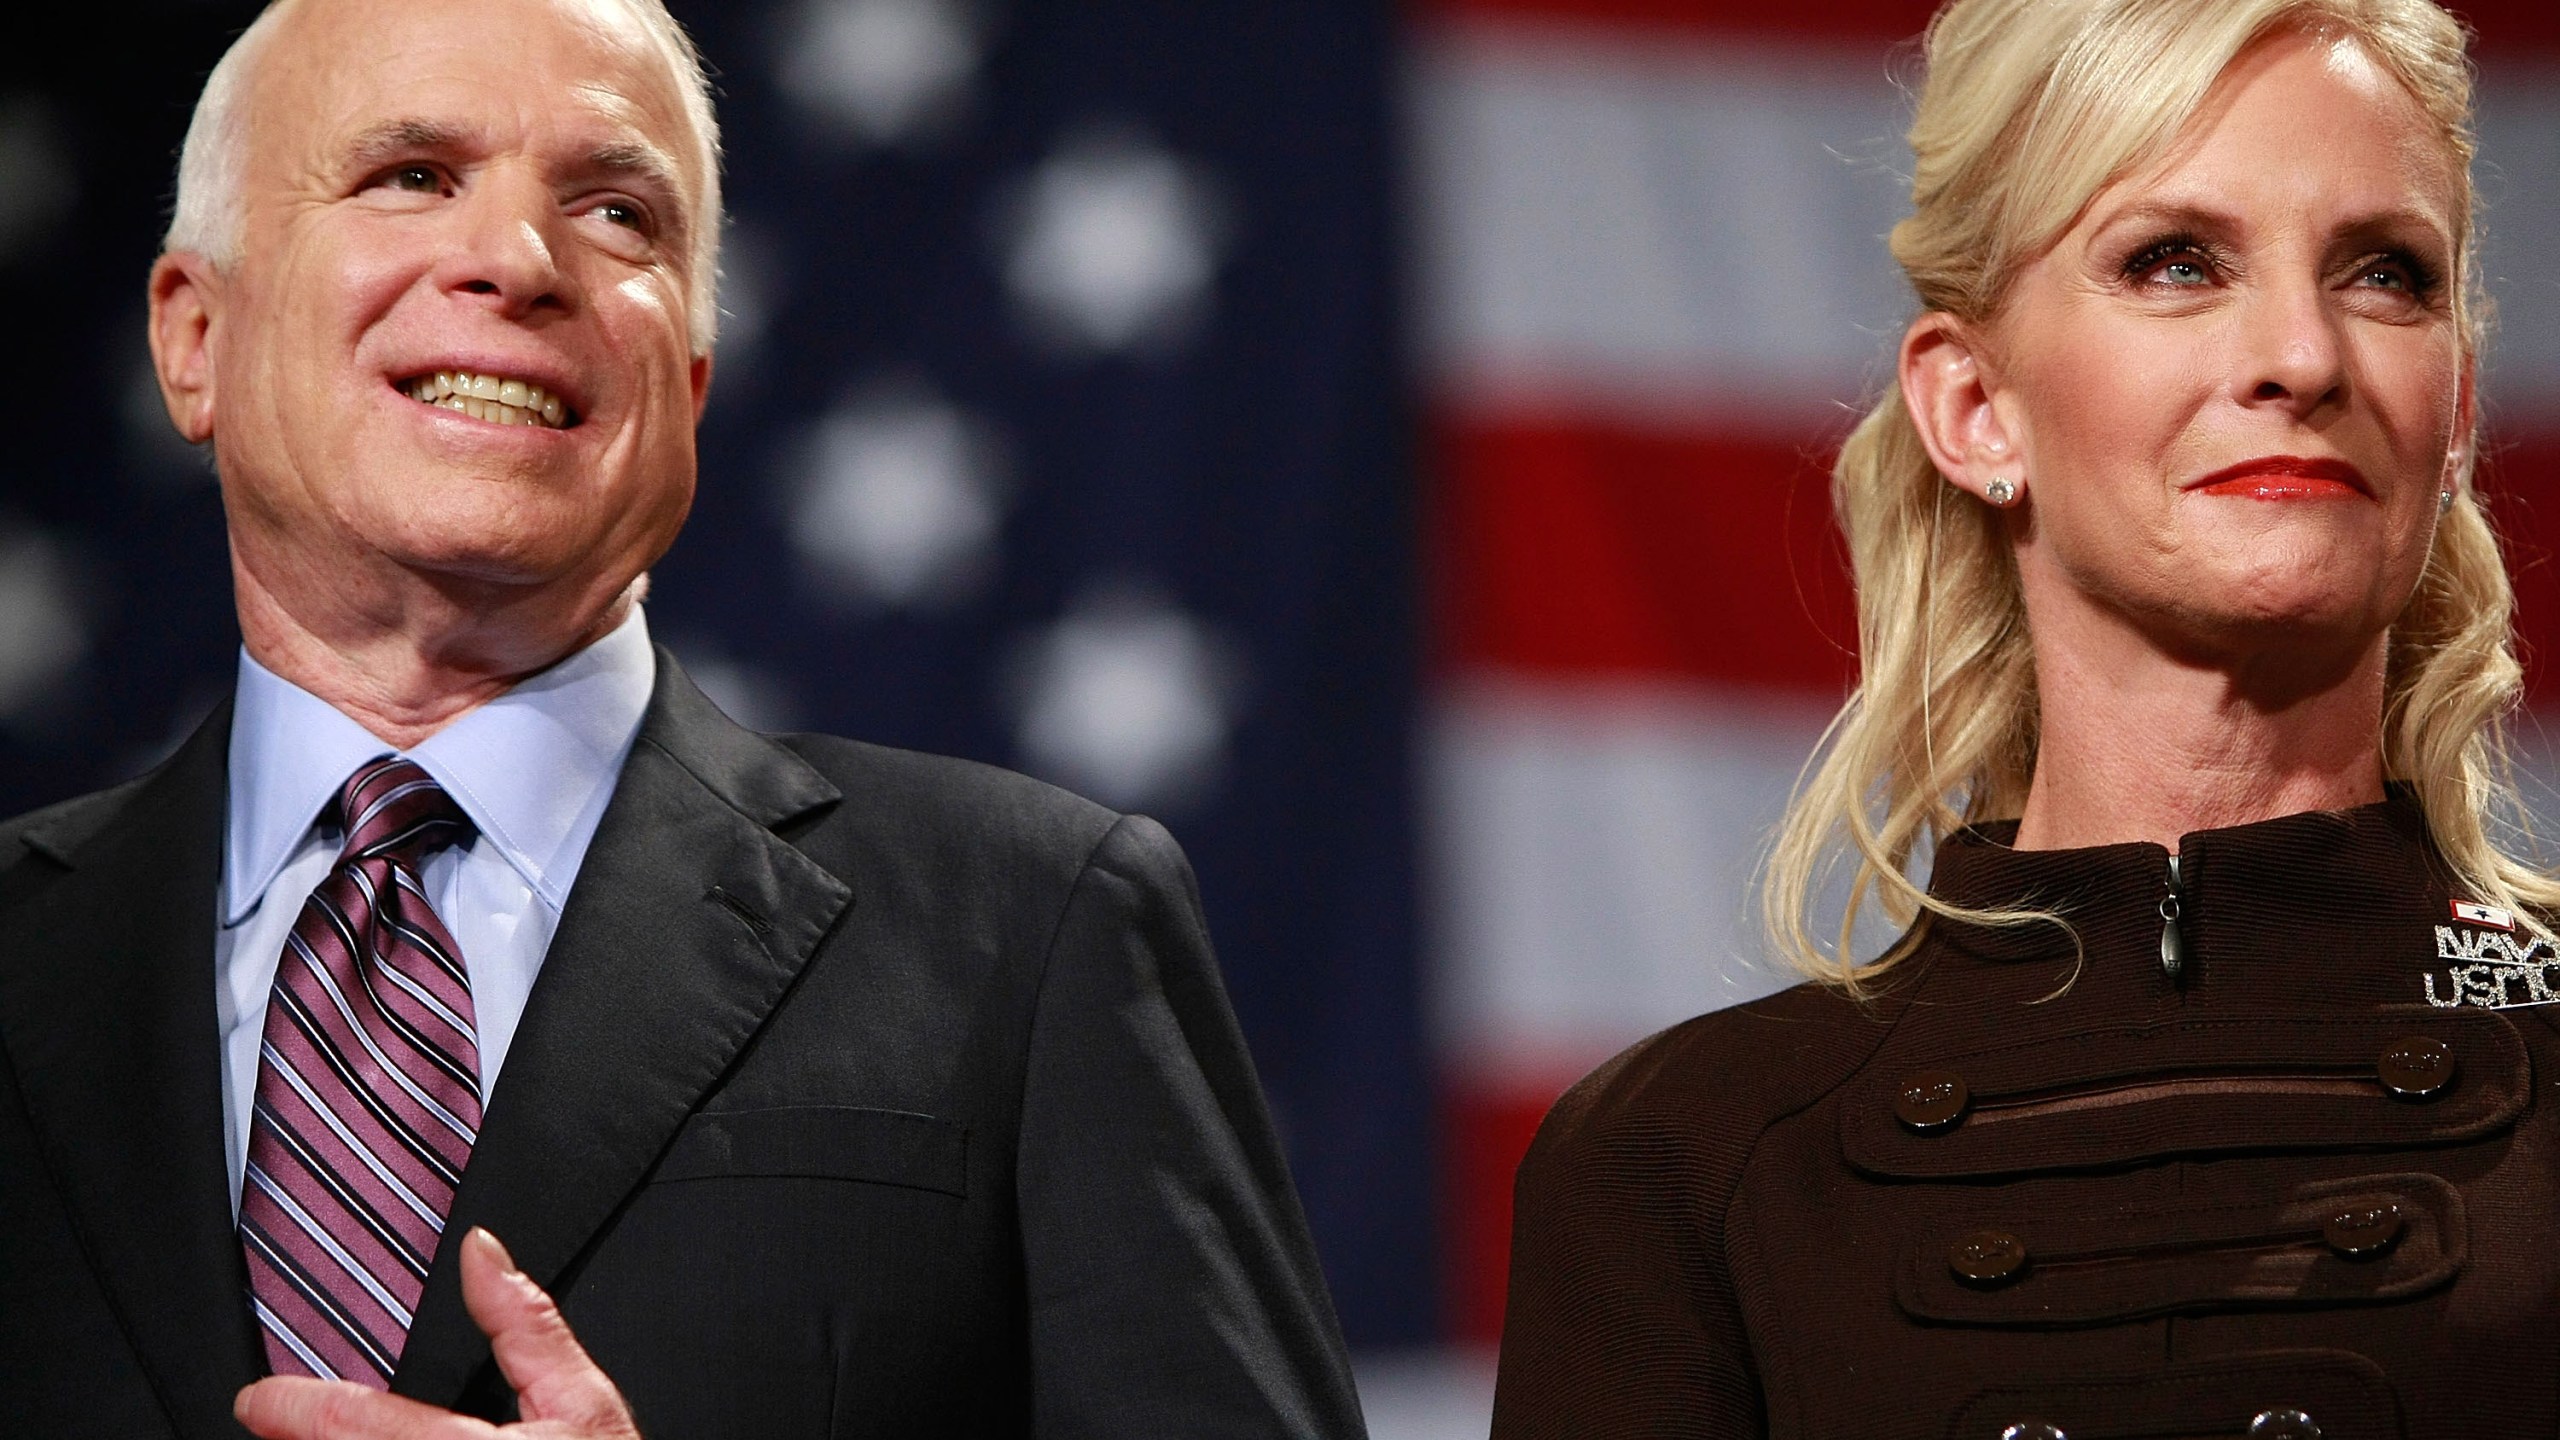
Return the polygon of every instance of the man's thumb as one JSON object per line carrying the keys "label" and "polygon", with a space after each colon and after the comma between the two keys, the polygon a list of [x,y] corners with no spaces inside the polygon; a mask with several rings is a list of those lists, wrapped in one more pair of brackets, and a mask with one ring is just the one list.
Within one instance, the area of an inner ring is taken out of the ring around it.
{"label": "man's thumb", "polygon": [[464,1237],[460,1264],[463,1298],[470,1315],[489,1338],[498,1366],[516,1393],[523,1420],[554,1421],[605,1434],[637,1436],[627,1406],[612,1383],[585,1352],[550,1296],[517,1268],[503,1245],[486,1229],[475,1227]]}

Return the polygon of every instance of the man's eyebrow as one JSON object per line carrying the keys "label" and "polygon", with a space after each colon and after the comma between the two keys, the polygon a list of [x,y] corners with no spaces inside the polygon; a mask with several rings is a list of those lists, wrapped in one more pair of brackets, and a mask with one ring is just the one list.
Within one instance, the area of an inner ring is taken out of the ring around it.
{"label": "man's eyebrow", "polygon": [[680,193],[673,161],[664,151],[643,141],[625,140],[598,145],[587,153],[582,169],[589,174],[611,177],[633,176],[653,183],[672,195]]}
{"label": "man's eyebrow", "polygon": [[469,136],[461,126],[415,118],[404,118],[381,122],[359,133],[347,148],[350,159],[358,165],[367,168],[421,152],[448,152],[461,147]]}

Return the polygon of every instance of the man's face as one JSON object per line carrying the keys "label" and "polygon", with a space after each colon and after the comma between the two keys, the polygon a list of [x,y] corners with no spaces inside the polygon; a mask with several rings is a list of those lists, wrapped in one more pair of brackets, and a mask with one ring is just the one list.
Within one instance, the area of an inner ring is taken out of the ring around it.
{"label": "man's face", "polygon": [[688,302],[704,183],[674,75],[638,20],[611,0],[301,0],[256,71],[246,108],[245,251],[215,285],[206,331],[211,425],[237,552],[269,589],[350,588],[385,566],[457,587],[538,587],[576,604],[609,599],[667,549],[689,508],[695,476],[694,431],[709,378],[709,360],[691,355]]}

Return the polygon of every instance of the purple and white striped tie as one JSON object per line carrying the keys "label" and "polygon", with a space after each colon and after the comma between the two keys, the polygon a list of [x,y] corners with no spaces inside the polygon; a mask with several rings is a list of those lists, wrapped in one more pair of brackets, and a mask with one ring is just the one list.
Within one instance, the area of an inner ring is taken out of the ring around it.
{"label": "purple and white striped tie", "polygon": [[472,822],[415,763],[392,756],[368,764],[347,781],[335,804],[346,837],[337,866],[306,900],[285,945],[265,1020],[240,1215],[252,1302],[272,1370],[388,1386],[481,1120],[477,1041],[469,982],[459,951],[420,888],[417,870],[426,852],[470,839]]}

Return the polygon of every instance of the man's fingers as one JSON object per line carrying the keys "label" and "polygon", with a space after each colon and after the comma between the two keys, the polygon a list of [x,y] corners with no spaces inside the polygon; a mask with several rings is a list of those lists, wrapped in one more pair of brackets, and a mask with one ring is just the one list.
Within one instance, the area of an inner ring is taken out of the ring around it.
{"label": "man's fingers", "polygon": [[551,1297],[515,1267],[503,1245],[489,1231],[475,1226],[463,1239],[461,1281],[466,1308],[490,1340],[494,1356],[516,1395],[523,1420],[561,1422],[585,1434],[637,1437],[637,1429],[619,1392],[579,1344]]}
{"label": "man's fingers", "polygon": [[235,1416],[250,1432],[267,1440],[464,1440],[496,1434],[486,1423],[460,1417],[413,1400],[344,1381],[325,1381],[303,1377],[272,1377],[243,1388],[235,1398]]}

